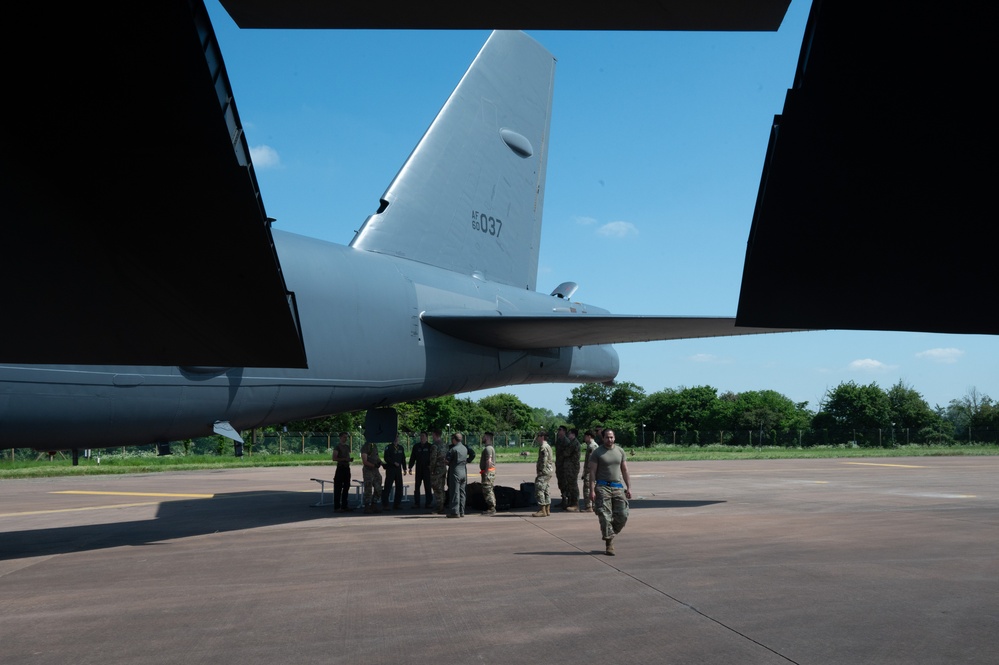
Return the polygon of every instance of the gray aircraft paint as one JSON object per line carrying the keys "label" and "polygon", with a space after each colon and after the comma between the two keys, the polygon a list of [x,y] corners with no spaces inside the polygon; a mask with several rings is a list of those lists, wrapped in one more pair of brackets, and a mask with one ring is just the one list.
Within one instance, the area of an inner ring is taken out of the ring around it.
{"label": "gray aircraft paint", "polygon": [[366,221],[349,247],[275,230],[274,240],[288,289],[295,292],[309,369],[213,368],[208,367],[0,366],[0,446],[48,449],[101,447],[170,441],[212,434],[216,422],[228,422],[237,430],[473,390],[529,383],[610,381],[618,373],[618,356],[609,343],[755,333],[769,330],[735,328],[733,318],[634,317],[610,315],[606,310],[535,291],[555,58],[521,32],[495,32],[383,196],[382,209]]}

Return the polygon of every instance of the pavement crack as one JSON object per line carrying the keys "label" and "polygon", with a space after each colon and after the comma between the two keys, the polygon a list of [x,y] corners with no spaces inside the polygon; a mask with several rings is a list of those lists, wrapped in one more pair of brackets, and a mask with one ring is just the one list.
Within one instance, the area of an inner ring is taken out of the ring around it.
{"label": "pavement crack", "polygon": [[795,665],[800,665],[798,662],[777,651],[729,625],[701,611],[695,607],[662,590],[626,571],[622,570],[608,561],[603,562],[610,567],[638,583],[672,601],[692,611],[705,619],[730,632],[752,643],[784,660]]}
{"label": "pavement crack", "polygon": [[569,547],[583,553],[588,554],[601,563],[645,587],[679,605],[686,608],[723,629],[737,635],[741,638],[750,642],[784,660],[795,665],[801,664],[729,625],[703,612],[691,605],[624,570],[612,563],[612,558],[605,555],[601,551],[585,550],[570,542],[533,520],[524,520],[554,538],[564,543]]}

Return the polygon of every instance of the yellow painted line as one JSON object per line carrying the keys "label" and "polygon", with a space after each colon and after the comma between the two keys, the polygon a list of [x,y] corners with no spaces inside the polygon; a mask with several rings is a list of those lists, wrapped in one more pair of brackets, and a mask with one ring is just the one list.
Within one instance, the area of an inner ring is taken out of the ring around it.
{"label": "yellow painted line", "polygon": [[189,498],[213,498],[215,494],[192,494],[170,493],[155,493],[133,492],[95,491],[70,491],[54,491],[49,493],[54,494],[66,494],[89,495],[124,496],[164,497]]}
{"label": "yellow painted line", "polygon": [[141,502],[143,503],[119,504],[100,506],[94,506],[58,509],[20,512],[0,514],[0,518],[5,517],[13,517],[35,515],[50,514],[96,510],[146,506],[153,505],[157,505],[161,502]]}
{"label": "yellow painted line", "polygon": [[872,466],[887,467],[910,468],[928,468],[924,466],[910,465],[899,464],[877,463],[844,462],[844,464],[857,465]]}

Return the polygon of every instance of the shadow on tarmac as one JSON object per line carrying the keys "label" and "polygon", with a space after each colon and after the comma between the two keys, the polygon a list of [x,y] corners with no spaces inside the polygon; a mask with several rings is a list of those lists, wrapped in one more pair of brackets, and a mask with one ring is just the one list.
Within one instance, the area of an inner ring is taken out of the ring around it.
{"label": "shadow on tarmac", "polygon": [[662,508],[695,508],[726,503],[726,501],[719,500],[709,501],[688,501],[676,500],[654,499],[633,499],[629,501],[629,509]]}
{"label": "shadow on tarmac", "polygon": [[333,515],[332,511],[314,510],[303,504],[303,492],[259,491],[242,493],[221,494],[214,497],[165,501],[159,505],[155,519],[6,532],[0,538],[0,560],[6,560],[96,550],[115,547],[148,545],[163,541],[220,532],[225,532],[328,518]]}
{"label": "shadow on tarmac", "polygon": [[[302,504],[302,492],[285,492],[265,491],[223,494],[207,499],[187,499],[166,501],[160,504],[155,519],[7,532],[0,539],[0,560],[7,560],[104,549],[113,547],[150,545],[157,542],[221,532],[225,532],[328,518],[337,515],[330,510],[313,510]],[[630,503],[630,510],[653,508],[696,508],[725,502],[719,501],[690,501],[633,499]],[[390,511],[381,515],[405,520],[436,519],[441,517],[428,512],[410,513]],[[529,517],[536,507],[500,511],[489,519]],[[466,516],[482,518],[475,509]],[[352,514],[342,516],[361,515],[356,508]],[[556,508],[556,515],[564,512]],[[567,554],[562,551],[549,554]]]}

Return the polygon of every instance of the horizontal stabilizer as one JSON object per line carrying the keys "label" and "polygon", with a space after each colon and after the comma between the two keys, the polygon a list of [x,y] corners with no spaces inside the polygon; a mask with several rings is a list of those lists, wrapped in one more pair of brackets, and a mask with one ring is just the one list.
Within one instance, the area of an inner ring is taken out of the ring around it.
{"label": "horizontal stabilizer", "polygon": [[451,311],[423,312],[420,319],[428,326],[456,338],[481,345],[507,349],[532,349],[681,339],[784,332],[792,332],[796,329],[777,328],[736,327],[734,317],[698,317],[595,314],[564,312],[524,315],[506,315],[496,310],[455,310]]}

